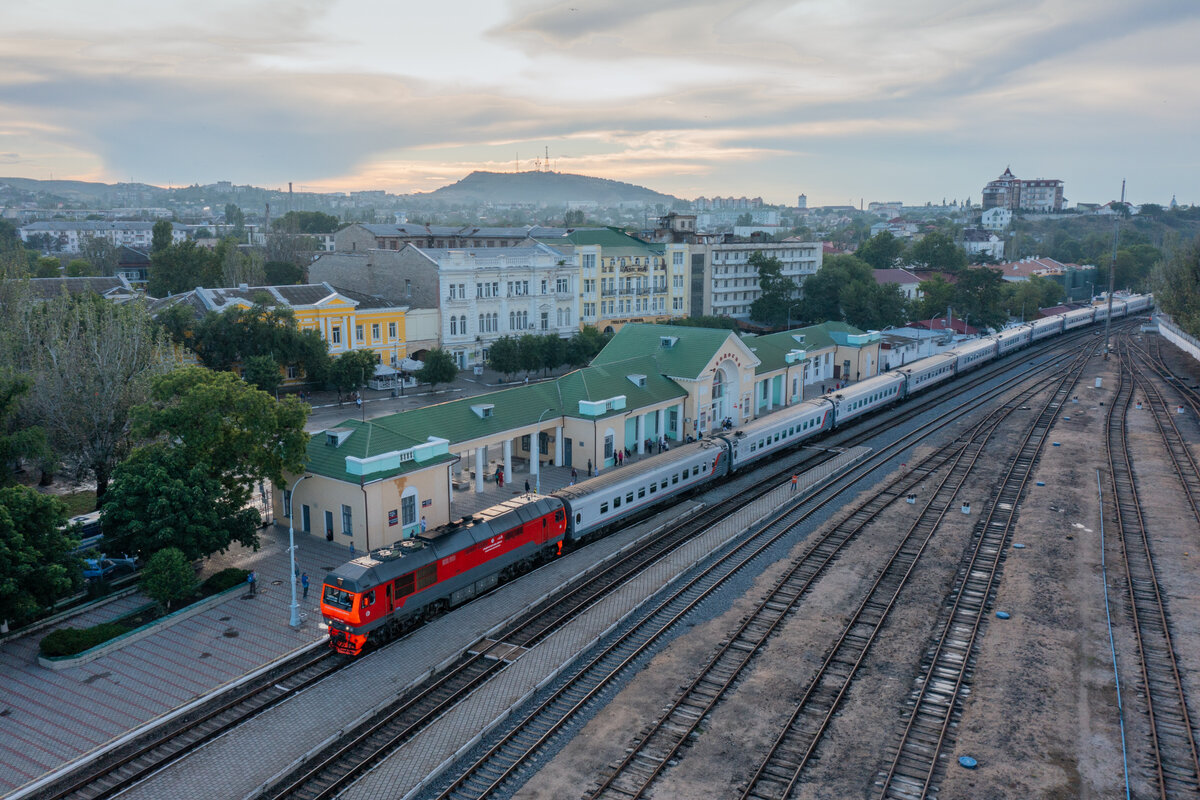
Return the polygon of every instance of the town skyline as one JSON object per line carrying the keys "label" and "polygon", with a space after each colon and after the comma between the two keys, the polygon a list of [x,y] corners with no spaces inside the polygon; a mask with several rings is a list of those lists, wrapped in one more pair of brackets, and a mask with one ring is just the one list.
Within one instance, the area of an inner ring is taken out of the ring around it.
{"label": "town skyline", "polygon": [[1117,199],[1124,178],[1131,203],[1194,202],[1200,167],[1189,143],[1200,116],[1200,102],[1186,84],[1200,59],[1190,46],[1200,34],[1200,8],[1173,3],[1018,2],[1001,8],[969,8],[937,0],[896,7],[872,0],[847,8],[834,4],[705,2],[648,8],[624,1],[597,8],[550,2],[464,2],[441,8],[397,9],[377,2],[214,2],[198,17],[193,7],[171,2],[148,8],[130,0],[97,8],[81,2],[1,10],[0,171],[13,176],[177,186],[221,182],[321,192],[379,190],[400,194],[432,191],[476,171],[509,172],[542,168],[633,183],[678,197],[757,196],[772,204],[844,205],[895,200],[914,205],[980,198],[982,186],[1009,167],[1019,177],[1063,180],[1069,204]]}

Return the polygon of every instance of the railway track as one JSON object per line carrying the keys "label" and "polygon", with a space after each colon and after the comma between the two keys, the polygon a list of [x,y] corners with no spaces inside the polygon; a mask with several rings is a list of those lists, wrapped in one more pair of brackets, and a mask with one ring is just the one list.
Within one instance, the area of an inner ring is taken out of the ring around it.
{"label": "railway track", "polygon": [[[899,593],[951,503],[953,497],[974,468],[982,450],[1000,424],[1025,400],[1042,389],[1032,388],[997,409],[965,436],[943,447],[942,464],[930,471],[932,464],[922,465],[921,474],[931,474],[946,467],[919,515],[845,627],[768,756],[747,787],[744,797],[785,797],[809,758]],[[675,763],[706,717],[715,708],[809,588],[815,576],[798,561],[701,670],[697,676],[628,751],[627,755],[585,797],[595,800],[611,797],[643,796],[668,765]],[[860,507],[839,524],[835,536],[846,539],[856,537],[883,510],[903,496],[890,489]]]}
{"label": "railway track", "polygon": [[953,726],[962,713],[962,705],[973,676],[977,644],[982,633],[986,613],[991,606],[1020,503],[1049,430],[1075,382],[1065,379],[1056,386],[1054,394],[1025,433],[1021,446],[998,487],[993,502],[974,527],[968,555],[961,564],[937,636],[923,660],[919,682],[909,702],[910,710],[891,764],[876,783],[884,800],[911,800],[936,796],[938,779],[944,772],[947,754],[954,741]]}
{"label": "railway track", "polygon": [[1126,419],[1134,392],[1134,381],[1129,369],[1129,349],[1119,341],[1118,356],[1121,360],[1116,396],[1106,414],[1106,446],[1114,507],[1111,515],[1116,527],[1126,574],[1126,586],[1143,699],[1149,727],[1149,756],[1145,765],[1151,776],[1157,794],[1162,800],[1200,796],[1200,764],[1194,731],[1172,639],[1167,606],[1156,574],[1152,550],[1143,517],[1126,432]]}
{"label": "railway track", "polygon": [[[564,685],[526,713],[503,736],[500,742],[472,762],[438,797],[442,798],[491,797],[512,781],[534,755],[570,722],[576,713],[593,705],[607,686],[638,663],[651,649],[727,579],[739,572],[821,506],[836,499],[837,493],[830,490],[816,507],[787,514],[768,525],[762,532],[730,551],[659,602],[639,623],[577,668]],[[838,527],[817,540],[797,567],[792,602],[839,556],[849,541],[853,528]],[[949,461],[953,454],[943,451],[891,482],[883,492],[854,511],[853,517],[869,518]],[[945,424],[941,418],[930,422],[925,429]],[[873,466],[861,466],[854,471],[864,473]],[[856,476],[846,479],[848,486]]]}

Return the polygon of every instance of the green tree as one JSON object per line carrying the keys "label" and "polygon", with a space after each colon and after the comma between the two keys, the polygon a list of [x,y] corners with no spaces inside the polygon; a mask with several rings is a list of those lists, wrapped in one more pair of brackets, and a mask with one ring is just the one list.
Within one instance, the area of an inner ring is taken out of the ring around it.
{"label": "green tree", "polygon": [[453,380],[457,375],[458,369],[451,354],[440,348],[432,348],[426,355],[423,367],[415,373],[416,381],[429,384],[433,387],[440,383],[447,383]]}
{"label": "green tree", "polygon": [[63,503],[53,496],[41,494],[27,487],[9,486],[0,489],[0,620],[24,622],[82,584],[79,560],[73,553],[79,542],[73,528],[64,528],[66,509]]}
{"label": "green tree", "polygon": [[66,275],[69,277],[87,277],[99,275],[99,271],[90,263],[83,259],[71,259],[68,263],[66,269]]}
{"label": "green tree", "polygon": [[103,236],[87,236],[80,243],[80,252],[81,258],[91,264],[95,270],[92,274],[106,276],[111,276],[116,274],[119,258],[119,248]]}
{"label": "green tree", "polygon": [[167,220],[157,220],[152,227],[152,238],[150,255],[153,256],[162,252],[172,245],[174,241],[173,234],[173,224]]}
{"label": "green tree", "polygon": [[194,569],[182,550],[175,547],[167,547],[153,554],[147,561],[142,571],[140,586],[143,592],[158,603],[164,611],[169,611],[174,602],[191,598],[197,592],[198,584]]}
{"label": "green tree", "polygon": [[520,368],[525,371],[527,378],[529,372],[538,370],[542,364],[541,339],[535,334],[524,334],[517,339]]}
{"label": "green tree", "polygon": [[1200,238],[1173,252],[1170,258],[1157,264],[1153,271],[1150,281],[1156,303],[1162,311],[1172,316],[1176,324],[1193,336],[1200,337]]}
{"label": "green tree", "polygon": [[953,272],[967,268],[967,259],[965,250],[954,243],[953,239],[938,230],[927,234],[908,248],[906,258],[909,263],[924,268]]}
{"label": "green tree", "polygon": [[159,318],[177,340],[187,344],[197,355],[203,365],[215,370],[229,370],[235,364],[257,356],[269,356],[281,367],[293,365],[300,367],[307,380],[320,383],[326,380],[331,365],[327,347],[316,329],[300,330],[291,308],[256,304],[248,309],[232,308],[222,312],[211,312],[198,322],[183,312],[160,314]]}
{"label": "green tree", "polygon": [[220,268],[220,282],[222,286],[238,286],[242,284],[257,286],[264,284],[265,274],[262,258],[260,254],[241,248],[233,237],[225,237],[217,245],[214,251],[214,257]]}
{"label": "green tree", "polygon": [[207,462],[193,459],[184,448],[158,443],[137,448],[114,472],[113,484],[102,507],[102,521],[107,541],[125,551],[152,555],[166,548],[178,548],[189,561],[227,550],[233,542],[257,549],[260,518],[257,509],[246,507],[250,492],[244,488],[231,490]]}
{"label": "green tree", "polygon": [[114,464],[126,453],[130,444],[129,410],[148,398],[151,379],[175,367],[174,355],[164,330],[154,321],[143,303],[115,304],[91,293],[70,296],[64,295],[44,302],[19,304],[0,318],[0,353],[33,381],[33,389],[21,404],[30,424],[40,425],[46,432],[52,452],[68,466],[77,478],[91,477],[95,480],[98,499],[103,497]]}
{"label": "green tree", "polygon": [[[871,266],[851,255],[833,255],[825,258],[817,273],[807,278],[804,284],[804,297],[799,310],[799,317],[811,323],[816,323],[832,320],[845,320],[847,316],[842,302],[862,293],[864,287],[875,285]],[[844,294],[842,290],[848,287],[857,287]]]}
{"label": "green tree", "polygon": [[298,285],[304,281],[304,269],[290,262],[284,261],[266,261],[263,266],[264,275],[266,284],[271,286],[292,285]]}
{"label": "green tree", "polygon": [[747,227],[752,225],[752,215],[748,212],[739,214],[735,222],[735,227]]}
{"label": "green tree", "polygon": [[566,363],[566,351],[567,341],[555,334],[549,333],[541,336],[540,348],[542,361],[541,365],[546,374]]}
{"label": "green tree", "polygon": [[963,270],[959,275],[955,288],[953,309],[956,313],[977,327],[999,328],[1006,321],[1008,316],[1004,306],[1005,295],[1003,278],[1000,271],[986,267]]}
{"label": "green tree", "polygon": [[292,397],[279,401],[227,372],[216,372],[195,366],[187,366],[158,377],[153,383],[150,402],[133,409],[134,431],[138,436],[167,443],[173,451],[181,451],[191,463],[203,465],[231,492],[246,492],[244,498],[248,500],[248,487],[259,480],[268,479],[277,484],[284,482],[284,472],[294,474],[303,468],[309,436],[303,431],[309,408]]}
{"label": "green tree", "polygon": [[883,231],[863,243],[855,252],[855,256],[867,263],[874,269],[884,269],[896,267],[904,251],[904,243],[888,231]]}
{"label": "green tree", "polygon": [[583,366],[589,363],[603,348],[612,336],[601,333],[595,326],[585,325],[580,330],[575,332],[567,343],[566,356],[567,362],[575,366]]}
{"label": "green tree", "polygon": [[38,278],[56,278],[63,275],[62,263],[59,258],[51,256],[38,257],[35,275]]}
{"label": "green tree", "polygon": [[273,394],[277,391],[283,380],[279,364],[272,358],[266,355],[250,356],[244,363],[242,377],[246,382],[267,393]]}
{"label": "green tree", "polygon": [[517,340],[509,336],[503,336],[492,344],[489,349],[488,363],[491,368],[505,376],[506,380],[520,368],[519,351]]}
{"label": "green tree", "polygon": [[315,211],[289,211],[283,216],[272,221],[271,228],[278,232],[312,234],[324,234],[336,232],[341,226],[339,219],[335,216]]}
{"label": "green tree", "polygon": [[230,203],[225,205],[224,214],[226,224],[232,226],[232,232],[234,237],[240,240],[245,236],[245,216],[242,210],[236,204]]}
{"label": "green tree", "polygon": [[898,284],[878,284],[872,280],[869,284],[861,280],[845,285],[840,293],[840,301],[847,323],[864,330],[880,330],[887,327],[903,325],[907,320],[907,302]]}
{"label": "green tree", "polygon": [[782,275],[782,263],[778,258],[766,256],[760,251],[754,251],[747,260],[747,264],[757,271],[760,296],[752,302],[750,309],[750,318],[763,323],[773,325],[783,325],[789,317],[789,307],[795,305],[799,287],[791,278]]}
{"label": "green tree", "polygon": [[1046,277],[1034,275],[1027,281],[1012,282],[1004,284],[1005,310],[1010,317],[1026,320],[1035,318],[1038,310],[1056,305],[1061,301],[1065,293],[1058,283]]}
{"label": "green tree", "polygon": [[954,302],[955,288],[940,275],[935,276],[919,283],[918,287],[921,294],[921,299],[915,302],[912,314],[914,319],[925,320],[936,317],[944,313]]}
{"label": "green tree", "polygon": [[214,253],[189,240],[168,246],[152,254],[147,291],[152,297],[163,297],[188,291],[198,287],[216,288],[220,283],[221,265]]}
{"label": "green tree", "polygon": [[366,382],[373,376],[376,363],[376,355],[370,350],[351,350],[342,353],[333,361],[330,368],[328,380],[338,392],[340,404],[342,395],[365,388]]}
{"label": "green tree", "polygon": [[33,384],[28,378],[17,375],[9,370],[0,369],[0,486],[5,486],[14,482],[17,467],[24,461],[31,460],[41,461],[50,457],[45,432],[39,427],[26,424],[16,413],[20,399],[28,394]]}

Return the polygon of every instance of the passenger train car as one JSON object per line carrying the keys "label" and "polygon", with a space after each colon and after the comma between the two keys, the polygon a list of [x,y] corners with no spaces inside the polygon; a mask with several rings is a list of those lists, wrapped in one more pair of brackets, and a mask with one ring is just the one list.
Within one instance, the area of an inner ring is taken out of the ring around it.
{"label": "passenger train car", "polygon": [[[383,641],[557,556],[565,544],[577,544],[604,534],[676,496],[704,486],[720,478],[1037,341],[1108,318],[1107,303],[1017,325],[807,401],[803,401],[747,423],[734,432],[722,432],[701,441],[677,445],[652,459],[646,459],[546,495],[528,494],[358,558],[329,573],[323,585],[321,608],[334,650],[357,656],[370,641]],[[1136,295],[1112,302],[1113,318],[1151,309],[1153,301],[1148,295]]]}

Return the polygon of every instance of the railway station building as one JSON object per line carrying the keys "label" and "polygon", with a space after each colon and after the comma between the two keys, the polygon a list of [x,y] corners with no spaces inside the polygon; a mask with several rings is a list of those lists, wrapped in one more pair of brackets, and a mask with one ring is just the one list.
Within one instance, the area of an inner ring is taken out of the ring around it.
{"label": "railway station building", "polygon": [[364,421],[352,419],[313,435],[308,448],[308,469],[275,489],[276,524],[363,550],[381,548],[526,491],[549,491],[654,454],[673,443],[707,436],[876,373],[880,337],[837,322],[757,337],[743,337],[730,330],[649,324],[624,325],[590,365],[550,381],[518,386]]}

